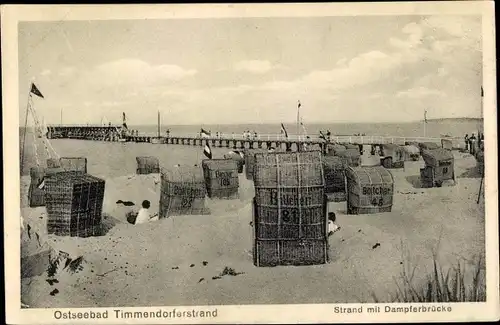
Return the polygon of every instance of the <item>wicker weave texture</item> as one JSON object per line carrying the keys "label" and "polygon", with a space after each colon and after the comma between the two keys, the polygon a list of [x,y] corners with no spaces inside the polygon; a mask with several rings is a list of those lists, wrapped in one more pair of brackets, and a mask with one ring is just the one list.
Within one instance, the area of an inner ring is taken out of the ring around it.
{"label": "wicker weave texture", "polygon": [[245,170],[246,178],[249,180],[253,180],[254,172],[255,158],[255,154],[260,153],[265,153],[268,151],[265,149],[247,149],[244,151],[245,163]]}
{"label": "wicker weave texture", "polygon": [[322,239],[326,238],[326,200],[324,192],[324,178],[320,152],[301,152],[299,153],[269,153],[256,155],[255,176],[255,203],[254,207],[255,225],[255,240],[279,240]]}
{"label": "wicker weave texture", "polygon": [[202,161],[202,166],[208,195],[210,198],[233,199],[238,197],[239,182],[238,173],[238,164],[236,160],[228,159],[207,159]]}
{"label": "wicker weave texture", "polygon": [[361,156],[359,150],[360,149],[346,149],[345,151],[341,151],[336,154],[336,156],[340,157],[343,163],[346,167],[350,166],[351,167],[356,167],[361,165]]}
{"label": "wicker weave texture", "polygon": [[336,155],[341,152],[344,152],[346,149],[346,147],[342,145],[338,144],[328,144],[327,147],[327,153],[330,155]]}
{"label": "wicker weave texture", "polygon": [[323,156],[323,165],[325,177],[325,190],[327,194],[332,193],[341,192],[345,193],[346,189],[345,172],[345,168],[343,163],[340,157],[334,156]]}
{"label": "wicker weave texture", "polygon": [[266,241],[256,240],[254,244],[254,265],[261,267],[271,267],[281,265],[293,265],[297,266],[302,265],[318,265],[327,263],[328,259],[328,240],[312,240],[273,241]]}
{"label": "wicker weave texture", "polygon": [[139,174],[143,174],[160,173],[160,165],[159,160],[157,157],[149,156],[138,156],[140,157],[136,157],[137,166],[136,173]]}
{"label": "wicker weave texture", "polygon": [[391,211],[393,203],[394,181],[391,173],[383,167],[378,166],[376,167],[351,167],[346,169],[347,187],[347,209],[349,214],[375,213]]}
{"label": "wicker weave texture", "polygon": [[49,234],[54,234],[62,236],[74,236],[85,237],[98,235],[100,232],[105,185],[105,181],[91,175],[79,172],[74,171],[70,172],[63,172],[55,174],[45,179],[45,198],[48,217],[47,228]]}
{"label": "wicker weave texture", "polygon": [[171,169],[161,169],[161,189],[159,209],[160,218],[165,218],[174,215],[199,215],[210,214],[205,205],[205,198],[207,193],[204,176],[201,167],[193,167],[184,166]]}
{"label": "wicker weave texture", "polygon": [[241,155],[234,153],[230,154],[226,154],[224,155],[224,159],[228,159],[235,160],[237,163],[238,169],[238,173],[242,174],[241,173],[243,172],[243,167],[245,162],[244,158]]}

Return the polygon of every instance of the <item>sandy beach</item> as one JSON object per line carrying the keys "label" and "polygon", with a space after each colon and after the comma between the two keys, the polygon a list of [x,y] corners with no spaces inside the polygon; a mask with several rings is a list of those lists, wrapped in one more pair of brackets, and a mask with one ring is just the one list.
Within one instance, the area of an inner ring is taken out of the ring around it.
{"label": "sandy beach", "polygon": [[[27,208],[26,199],[30,180],[28,175],[21,178],[22,217],[51,249],[67,252],[72,259],[82,256],[81,270],[75,273],[60,270],[56,275],[57,283],[48,283],[46,272],[22,279],[22,302],[33,308],[190,305],[324,303],[371,302],[375,295],[379,300],[389,302],[396,289],[396,283],[403,268],[416,267],[414,281],[419,282],[432,270],[432,251],[438,252],[438,260],[443,268],[453,266],[459,259],[466,262],[485,255],[484,198],[476,204],[481,179],[476,170],[476,162],[473,156],[455,151],[455,165],[456,185],[446,184],[440,188],[419,188],[419,171],[424,161],[405,162],[405,169],[391,169],[395,183],[394,204],[391,212],[368,215],[346,215],[346,202],[330,203],[329,210],[337,213],[337,222],[341,229],[330,237],[329,264],[312,266],[260,268],[253,266],[252,253],[252,211],[250,203],[254,194],[253,183],[240,174],[239,200],[206,200],[211,215],[195,216],[176,216],[143,225],[130,225],[124,215],[131,209],[115,202],[119,200],[134,202],[137,207],[144,199],[151,200],[153,213],[158,210],[160,185],[158,174],[134,175],[131,171],[134,160],[127,157],[127,175],[105,177],[106,187],[103,208],[104,223],[108,229],[104,236],[85,238],[59,237],[47,234],[45,225],[47,218],[45,208]],[[226,267],[234,269],[239,275],[220,275]],[[90,158],[90,173],[95,174],[95,169]]]}

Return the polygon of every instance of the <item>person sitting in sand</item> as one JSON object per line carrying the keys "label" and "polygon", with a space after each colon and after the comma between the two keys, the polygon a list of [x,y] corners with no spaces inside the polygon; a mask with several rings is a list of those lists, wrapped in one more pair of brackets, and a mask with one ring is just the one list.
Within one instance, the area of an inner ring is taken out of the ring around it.
{"label": "person sitting in sand", "polygon": [[329,212],[328,215],[328,236],[330,236],[335,232],[339,230],[340,230],[340,228],[339,226],[335,224],[336,218],[336,216],[334,212]]}
{"label": "person sitting in sand", "polygon": [[149,211],[150,205],[150,201],[146,200],[145,199],[142,203],[142,208],[136,213],[132,212],[132,211],[127,214],[127,219],[129,223],[134,224],[141,224],[146,223],[152,221],[157,221],[159,216],[155,213],[152,217]]}

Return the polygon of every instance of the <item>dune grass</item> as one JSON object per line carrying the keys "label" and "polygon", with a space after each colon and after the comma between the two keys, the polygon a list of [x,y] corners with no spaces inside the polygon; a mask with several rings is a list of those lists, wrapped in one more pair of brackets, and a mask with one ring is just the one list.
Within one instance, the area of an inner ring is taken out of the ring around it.
{"label": "dune grass", "polygon": [[[395,291],[389,294],[389,301],[396,303],[413,303],[418,302],[422,303],[441,302],[486,302],[486,268],[482,257],[474,258],[471,260],[466,260],[458,258],[456,263],[444,270],[440,265],[437,258],[437,254],[434,253],[430,269],[427,269],[428,274],[422,277],[416,276],[416,266],[411,267],[408,258],[404,259],[402,270],[399,278],[395,279]],[[376,303],[381,301],[374,293],[372,297]]]}
{"label": "dune grass", "polygon": [[449,268],[445,271],[440,267],[436,259],[433,259],[432,272],[426,276],[425,282],[419,284],[413,283],[409,275],[403,272],[401,279],[402,284],[396,282],[397,290],[393,298],[393,302],[482,302],[486,301],[486,288],[485,273],[482,259],[480,258],[474,262],[472,276],[467,276],[467,264],[458,260],[456,265]]}

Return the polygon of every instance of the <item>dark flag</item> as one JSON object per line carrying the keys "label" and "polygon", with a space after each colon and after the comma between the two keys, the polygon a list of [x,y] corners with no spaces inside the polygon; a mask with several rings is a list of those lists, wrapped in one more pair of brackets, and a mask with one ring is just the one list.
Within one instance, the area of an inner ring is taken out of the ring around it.
{"label": "dark flag", "polygon": [[427,119],[427,112],[425,109],[424,114],[424,122],[427,123],[428,122]]}
{"label": "dark flag", "polygon": [[302,107],[301,106],[301,103],[299,99],[298,104],[298,108]]}
{"label": "dark flag", "polygon": [[281,125],[281,133],[285,135],[286,138],[288,138],[288,135],[286,130],[282,122]]}
{"label": "dark flag", "polygon": [[481,97],[484,97],[484,94],[483,87],[481,87]]}
{"label": "dark flag", "polygon": [[204,148],[204,152],[205,156],[209,159],[212,159],[212,154],[211,149],[208,143],[206,143]]}
{"label": "dark flag", "polygon": [[211,136],[210,132],[207,131],[202,128],[201,129],[201,136],[205,138],[207,138]]}
{"label": "dark flag", "polygon": [[32,83],[30,93],[31,93],[39,97],[44,98],[44,97],[40,91],[36,86],[34,83]]}
{"label": "dark flag", "polygon": [[325,140],[326,142],[326,137],[325,136],[322,132],[322,131],[319,132],[320,134],[319,138]]}

